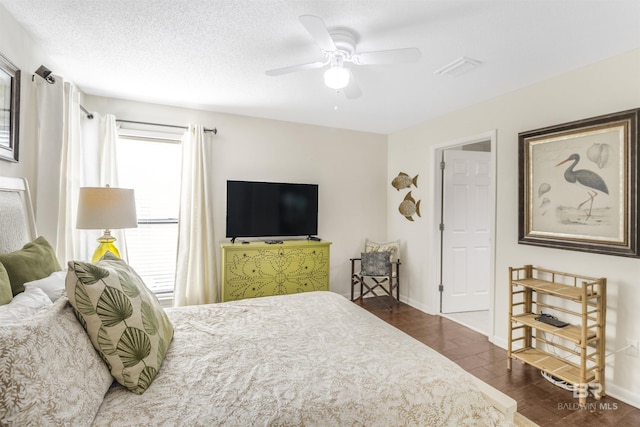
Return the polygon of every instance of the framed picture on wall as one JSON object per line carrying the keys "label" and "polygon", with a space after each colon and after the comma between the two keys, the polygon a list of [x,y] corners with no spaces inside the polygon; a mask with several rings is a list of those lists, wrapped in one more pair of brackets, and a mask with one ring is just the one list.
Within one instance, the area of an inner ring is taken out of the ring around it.
{"label": "framed picture on wall", "polygon": [[519,134],[519,243],[557,248],[622,256],[638,257],[638,179],[637,175],[638,157],[638,118],[640,108],[520,133]]}
{"label": "framed picture on wall", "polygon": [[16,67],[7,59],[0,54],[0,159],[16,162],[18,161],[19,129],[20,86],[20,70]]}

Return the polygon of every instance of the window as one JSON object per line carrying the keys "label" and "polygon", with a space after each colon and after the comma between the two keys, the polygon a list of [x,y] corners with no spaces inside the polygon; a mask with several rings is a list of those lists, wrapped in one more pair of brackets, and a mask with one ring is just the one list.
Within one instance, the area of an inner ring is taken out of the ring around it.
{"label": "window", "polygon": [[180,190],[181,146],[179,141],[164,141],[136,136],[120,136],[117,146],[119,185],[124,188],[134,188],[138,221],[138,228],[126,230],[128,261],[151,290],[157,294],[172,293],[174,289],[177,245]]}

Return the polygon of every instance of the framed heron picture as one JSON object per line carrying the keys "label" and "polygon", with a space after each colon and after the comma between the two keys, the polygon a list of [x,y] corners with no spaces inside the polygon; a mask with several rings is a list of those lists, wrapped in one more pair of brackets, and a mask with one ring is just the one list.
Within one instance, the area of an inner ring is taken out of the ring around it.
{"label": "framed heron picture", "polygon": [[20,70],[16,67],[8,60],[4,56],[0,55],[0,159],[16,162],[18,161],[19,121],[20,93]]}
{"label": "framed heron picture", "polygon": [[638,182],[638,119],[640,109],[635,109],[519,133],[519,243],[581,251],[633,257],[639,257],[638,246],[639,237],[637,196]]}

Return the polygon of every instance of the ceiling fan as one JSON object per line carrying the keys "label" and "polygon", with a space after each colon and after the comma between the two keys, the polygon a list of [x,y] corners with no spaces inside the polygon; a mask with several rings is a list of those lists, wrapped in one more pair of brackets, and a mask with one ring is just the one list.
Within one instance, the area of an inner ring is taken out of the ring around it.
{"label": "ceiling fan", "polygon": [[367,65],[390,64],[414,62],[420,59],[421,53],[419,49],[414,47],[366,52],[356,52],[356,35],[348,29],[336,29],[328,30],[322,18],[311,15],[301,15],[299,20],[318,45],[325,56],[325,60],[268,70],[266,74],[270,76],[277,76],[290,73],[329,66],[324,74],[324,81],[328,87],[338,90],[343,89],[346,97],[350,99],[357,98],[363,94],[354,79],[351,70],[345,66],[345,62],[357,65]]}

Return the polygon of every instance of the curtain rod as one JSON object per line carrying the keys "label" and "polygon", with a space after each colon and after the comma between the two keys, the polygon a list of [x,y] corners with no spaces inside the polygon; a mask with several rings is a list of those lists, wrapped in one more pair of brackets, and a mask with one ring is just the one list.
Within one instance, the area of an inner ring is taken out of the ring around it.
{"label": "curtain rod", "polygon": [[[116,119],[116,122],[135,124],[148,125],[166,127],[176,128],[188,130],[187,126],[174,125],[157,123],[137,121],[126,120],[122,119]],[[88,119],[92,119],[94,118],[93,114],[88,111],[83,105],[79,104],[79,108],[85,113]],[[214,135],[217,134],[217,128],[210,129],[204,128],[204,132],[212,132]]]}
{"label": "curtain rod", "polygon": [[85,107],[80,104],[79,103],[79,108],[85,113],[87,118],[89,119],[93,119],[94,118],[93,114],[88,111]]}
{"label": "curtain rod", "polygon": [[[166,127],[176,128],[183,129],[188,129],[188,127],[186,126],[157,123],[139,121],[135,121],[120,119],[116,119],[116,122],[135,124],[148,125]],[[212,132],[213,134],[217,134],[217,128],[210,129],[206,128],[204,128],[205,133],[206,132]]]}

